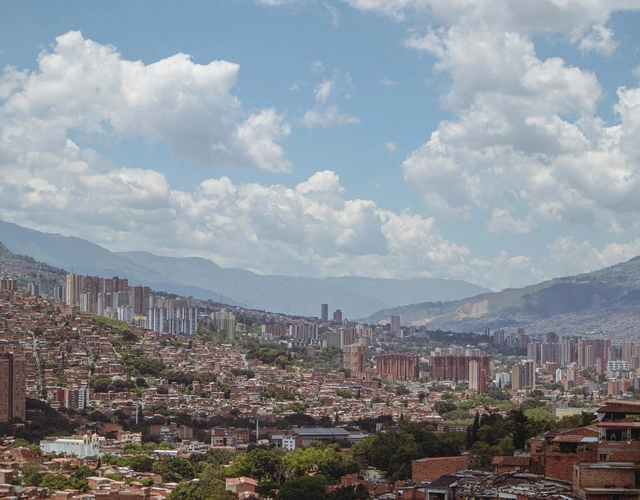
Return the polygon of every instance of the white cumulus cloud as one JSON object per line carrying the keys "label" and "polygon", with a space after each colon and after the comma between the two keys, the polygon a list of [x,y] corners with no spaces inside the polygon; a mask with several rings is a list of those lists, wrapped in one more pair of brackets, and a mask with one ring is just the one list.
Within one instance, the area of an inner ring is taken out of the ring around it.
{"label": "white cumulus cloud", "polygon": [[[633,194],[640,186],[635,165],[640,157],[640,150],[633,137],[640,131],[639,88],[619,88],[615,109],[621,122],[609,126],[596,114],[604,92],[594,73],[568,64],[560,57],[538,58],[530,32],[537,31],[508,19],[498,23],[475,25],[468,22],[469,16],[475,19],[491,2],[481,5],[471,2],[475,6],[467,14],[452,18],[452,26],[413,28],[404,42],[408,47],[429,52],[435,59],[435,70],[450,78],[450,84],[440,99],[443,106],[455,112],[455,118],[442,121],[424,144],[410,155],[403,164],[406,183],[418,191],[429,206],[440,213],[470,218],[473,208],[491,214],[485,225],[490,232],[528,233],[544,220],[584,226],[619,234],[637,226],[636,218],[640,205]],[[611,32],[595,21],[606,21],[613,8],[595,2],[578,10],[572,27],[567,18],[555,28],[574,33],[576,43],[586,50],[609,54],[614,48]],[[521,220],[514,219],[502,207],[515,197],[518,210],[528,214]],[[619,8],[637,8],[640,3],[627,2]],[[515,2],[511,9],[518,9],[528,2]],[[554,2],[553,9],[563,10],[565,6]]]}
{"label": "white cumulus cloud", "polygon": [[348,93],[353,90],[354,86],[350,73],[341,74],[337,70],[332,78],[325,79],[314,87],[313,91],[315,104],[312,109],[305,112],[302,118],[302,123],[309,128],[317,127],[342,126],[360,123],[360,118],[356,116],[339,112],[337,105],[337,97],[341,96],[346,99],[350,99],[352,94]]}
{"label": "white cumulus cloud", "polygon": [[[163,173],[146,166],[121,166],[70,137],[91,133],[104,138],[139,137],[168,144],[178,154],[191,156],[204,165],[229,164],[271,171],[289,170],[279,141],[291,131],[283,116],[271,107],[247,113],[231,92],[237,79],[238,66],[221,60],[200,66],[181,54],[148,65],[124,59],[113,47],[84,39],[80,33],[70,32],[58,38],[52,48],[40,54],[38,70],[29,73],[7,67],[0,79],[4,100],[0,106],[0,218],[33,228],[86,238],[114,250],[147,250],[166,255],[207,257],[222,265],[249,268],[259,272],[297,273],[316,276],[349,274],[388,277],[443,276],[474,279],[485,285],[501,286],[498,270],[506,263],[524,269],[523,256],[500,256],[494,260],[474,260],[469,249],[441,236],[433,217],[382,209],[375,201],[347,196],[337,173],[329,170],[319,171],[291,188],[282,184],[234,183],[228,177],[210,178],[192,186],[173,187]],[[318,103],[325,114],[308,118],[323,126],[324,121],[350,123],[358,118],[340,114],[329,104],[335,93]],[[352,89],[349,77],[340,78],[340,88]],[[536,274],[522,272],[522,284]]]}
{"label": "white cumulus cloud", "polygon": [[323,2],[323,4],[330,16],[333,26],[337,27],[339,24],[339,13],[337,8],[330,4],[326,2]]}
{"label": "white cumulus cloud", "polygon": [[142,137],[149,140],[165,142],[178,155],[192,158],[203,166],[211,167],[219,165],[254,168],[275,172],[289,171],[292,167],[280,143],[291,131],[283,116],[270,109],[246,113],[232,91],[236,83],[239,65],[225,61],[213,61],[206,65],[194,64],[187,54],[178,54],[148,65],[124,59],[113,46],[105,45],[84,38],[80,32],[72,31],[58,37],[50,50],[40,53],[37,70],[28,74],[8,67],[0,78],[0,87],[6,95],[1,117],[9,133],[14,127],[38,129],[40,140],[53,139],[69,130],[80,129],[87,133],[125,137]]}

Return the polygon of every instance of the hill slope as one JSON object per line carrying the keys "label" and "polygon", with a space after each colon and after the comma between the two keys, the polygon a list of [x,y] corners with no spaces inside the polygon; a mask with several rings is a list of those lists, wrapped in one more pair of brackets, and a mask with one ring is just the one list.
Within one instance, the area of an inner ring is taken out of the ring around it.
{"label": "hill slope", "polygon": [[590,273],[554,279],[520,289],[508,289],[495,293],[485,293],[468,299],[441,303],[428,302],[381,310],[362,321],[374,323],[385,321],[393,314],[401,315],[403,324],[426,324],[433,328],[481,332],[485,327],[494,328],[517,325],[569,333],[582,333],[590,331],[604,331],[616,335],[627,336],[638,331],[640,306],[640,256],[629,261]]}
{"label": "hill slope", "polygon": [[66,271],[37,261],[30,257],[21,255],[17,255],[13,253],[0,241],[0,274],[9,277],[17,279],[19,288],[24,288],[30,283],[35,283],[40,284],[42,294],[49,295],[53,292],[53,288],[64,283],[66,279]]}
{"label": "hill slope", "polygon": [[207,299],[219,300],[222,294],[225,302],[264,310],[311,316],[319,316],[321,303],[328,303],[331,310],[341,308],[344,317],[351,318],[368,315],[379,309],[394,307],[411,302],[447,300],[455,300],[489,291],[484,288],[463,281],[425,278],[412,280],[388,280],[354,277],[329,278],[321,279],[291,276],[259,275],[246,270],[222,268],[208,259],[163,257],[145,252],[115,253],[82,239],[40,232],[23,228],[17,225],[0,221],[0,239],[12,252],[30,255],[38,260],[82,274],[128,277],[133,283],[148,285],[155,289]]}

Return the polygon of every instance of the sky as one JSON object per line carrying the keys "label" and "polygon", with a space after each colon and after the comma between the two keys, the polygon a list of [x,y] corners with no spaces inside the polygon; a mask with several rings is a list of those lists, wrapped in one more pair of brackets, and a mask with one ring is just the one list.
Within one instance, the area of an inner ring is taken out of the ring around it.
{"label": "sky", "polygon": [[178,2],[154,0],[75,2],[4,1],[0,29],[0,219],[43,231],[84,238],[114,251],[144,250],[167,256],[201,256],[225,267],[245,268],[260,273],[321,277],[346,275],[391,278],[439,277],[462,279],[497,290],[602,268],[640,255],[640,29],[640,0],[225,0]]}

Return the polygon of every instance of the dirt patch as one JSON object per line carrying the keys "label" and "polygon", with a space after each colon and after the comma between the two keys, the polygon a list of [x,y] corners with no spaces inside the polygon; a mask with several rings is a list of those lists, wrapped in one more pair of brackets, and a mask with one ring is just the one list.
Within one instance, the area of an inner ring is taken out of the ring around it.
{"label": "dirt patch", "polygon": [[459,319],[470,318],[476,318],[484,315],[488,313],[488,300],[486,299],[481,301],[473,303],[468,302],[456,310],[456,314]]}

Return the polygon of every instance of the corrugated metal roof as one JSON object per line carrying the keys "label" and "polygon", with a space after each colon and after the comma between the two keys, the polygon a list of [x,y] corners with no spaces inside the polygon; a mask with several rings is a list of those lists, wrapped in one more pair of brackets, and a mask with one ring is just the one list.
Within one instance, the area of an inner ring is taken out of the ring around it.
{"label": "corrugated metal roof", "polygon": [[553,442],[558,442],[581,443],[598,443],[598,437],[591,436],[571,435],[561,435],[553,439]]}
{"label": "corrugated metal roof", "polygon": [[292,429],[293,432],[301,436],[332,436],[336,435],[343,436],[348,436],[349,432],[343,428],[300,428],[296,429]]}

